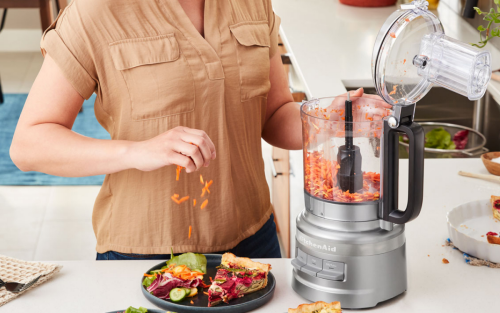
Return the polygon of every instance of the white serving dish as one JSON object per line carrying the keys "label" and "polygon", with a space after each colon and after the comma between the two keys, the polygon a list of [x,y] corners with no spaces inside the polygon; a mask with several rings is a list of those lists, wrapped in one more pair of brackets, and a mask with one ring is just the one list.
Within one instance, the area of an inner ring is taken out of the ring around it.
{"label": "white serving dish", "polygon": [[487,243],[486,233],[492,231],[500,234],[500,222],[493,217],[490,200],[483,200],[473,201],[454,208],[447,214],[448,228],[450,239],[457,248],[470,255],[482,259],[497,263],[500,263],[500,245]]}

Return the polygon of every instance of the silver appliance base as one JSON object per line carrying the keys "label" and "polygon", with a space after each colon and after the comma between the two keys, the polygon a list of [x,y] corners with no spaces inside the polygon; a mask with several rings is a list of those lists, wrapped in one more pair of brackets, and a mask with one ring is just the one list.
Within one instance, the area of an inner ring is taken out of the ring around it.
{"label": "silver appliance base", "polygon": [[[394,250],[385,253],[373,255],[357,256],[330,255],[327,259],[336,262],[341,262],[345,264],[345,275],[343,281],[334,281],[313,276],[293,268],[292,288],[300,295],[306,299],[312,301],[323,301],[327,302],[340,301],[342,308],[355,309],[375,307],[379,303],[395,297],[406,291],[407,287],[406,258],[405,243],[403,245]],[[297,242],[299,248],[308,251],[306,247]]]}

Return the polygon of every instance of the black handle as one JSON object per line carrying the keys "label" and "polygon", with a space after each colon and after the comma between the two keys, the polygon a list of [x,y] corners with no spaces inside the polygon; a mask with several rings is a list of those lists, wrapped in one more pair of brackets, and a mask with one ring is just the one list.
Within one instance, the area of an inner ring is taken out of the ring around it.
{"label": "black handle", "polygon": [[[383,167],[381,203],[382,203],[381,216],[382,219],[397,224],[404,224],[416,218],[419,214],[421,210],[423,199],[424,151],[424,130],[420,125],[412,121],[413,110],[410,116],[402,116],[400,125],[396,128],[391,128],[386,120],[384,122]],[[407,206],[405,211],[398,210],[398,189],[399,167],[399,135],[401,132],[407,135],[409,139],[409,182],[408,199]],[[409,112],[411,110],[404,110]]]}
{"label": "black handle", "polygon": [[462,15],[463,17],[468,18],[474,18],[475,16],[476,10],[475,12],[474,7],[477,7],[478,3],[478,0],[466,0],[465,4],[464,5],[464,9]]}

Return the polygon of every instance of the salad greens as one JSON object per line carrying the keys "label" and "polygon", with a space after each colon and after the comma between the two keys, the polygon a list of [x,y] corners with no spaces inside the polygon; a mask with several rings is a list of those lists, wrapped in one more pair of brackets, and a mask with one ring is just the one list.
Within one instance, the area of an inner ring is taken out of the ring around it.
{"label": "salad greens", "polygon": [[426,140],[425,147],[429,148],[442,149],[454,150],[456,148],[455,144],[452,140],[450,133],[441,127],[432,130],[428,132],[425,136]]}
{"label": "salad greens", "polygon": [[[480,39],[478,44],[472,44],[472,45],[482,49],[486,45],[488,41],[494,37],[500,37],[500,29],[498,26],[494,28],[495,24],[500,24],[500,0],[494,0],[494,2],[497,6],[496,5],[496,10],[493,8],[490,9],[490,11],[486,12],[481,11],[478,7],[474,7],[475,11],[480,15],[484,15],[483,21],[484,20],[488,22],[486,29],[482,24],[476,29],[479,31]],[[486,37],[484,39],[482,32],[485,32]]]}
{"label": "salad greens", "polygon": [[176,256],[174,256],[172,251],[171,259],[167,261],[165,266],[164,266],[159,270],[150,271],[150,274],[154,276],[144,278],[142,284],[144,286],[147,288],[151,285],[156,278],[154,274],[159,273],[161,274],[161,270],[168,268],[172,264],[179,265],[183,265],[187,266],[190,270],[195,271],[195,270],[201,272],[206,273],[207,267],[207,261],[205,255],[201,254],[190,253],[186,253]]}
{"label": "salad greens", "polygon": [[146,313],[149,311],[146,308],[140,307],[137,309],[131,306],[123,313]]}
{"label": "salad greens", "polygon": [[162,269],[167,267],[172,264],[179,265],[184,265],[193,271],[198,271],[202,272],[206,274],[207,266],[207,260],[205,255],[201,254],[189,253],[185,253],[174,257],[173,250],[171,254],[171,259],[167,261],[166,266],[162,267]]}
{"label": "salad greens", "polygon": [[153,277],[145,277],[142,283],[142,285],[146,287],[146,288],[150,286],[156,278],[156,276],[151,276]]}

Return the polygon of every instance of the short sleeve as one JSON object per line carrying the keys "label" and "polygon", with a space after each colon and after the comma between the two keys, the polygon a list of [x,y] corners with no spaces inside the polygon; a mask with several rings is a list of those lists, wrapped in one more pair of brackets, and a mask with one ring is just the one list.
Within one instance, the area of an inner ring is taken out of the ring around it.
{"label": "short sleeve", "polygon": [[270,58],[272,58],[278,50],[278,41],[279,29],[281,21],[279,16],[277,15],[276,15],[272,10],[270,16],[270,21],[269,25],[270,29]]}
{"label": "short sleeve", "polygon": [[94,63],[92,59],[92,49],[88,41],[85,40],[87,31],[82,26],[83,24],[78,16],[78,12],[74,4],[77,1],[73,1],[65,10],[61,12],[56,20],[43,34],[40,46],[43,57],[48,53],[58,66],[63,73],[65,77],[82,97],[86,99],[90,98],[97,86],[97,77]]}

